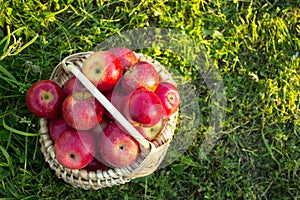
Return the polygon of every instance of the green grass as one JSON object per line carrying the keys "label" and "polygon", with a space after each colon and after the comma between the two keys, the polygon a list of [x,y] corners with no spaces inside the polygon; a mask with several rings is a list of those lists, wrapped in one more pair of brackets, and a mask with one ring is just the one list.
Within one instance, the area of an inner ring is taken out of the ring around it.
{"label": "green grass", "polygon": [[[299,0],[289,1],[202,1],[146,1],[124,1],[52,0],[48,1],[32,0],[24,1],[0,0],[0,167],[0,197],[16,199],[248,199],[300,199],[300,68],[299,64],[300,42],[300,17]],[[26,107],[25,96],[27,90],[36,81],[49,78],[52,70],[65,56],[82,51],[92,50],[100,43],[111,36],[130,29],[153,26],[171,29],[190,37],[205,49],[213,61],[223,80],[227,105],[225,109],[226,117],[214,147],[204,160],[200,155],[201,144],[209,130],[211,113],[210,101],[213,95],[208,89],[195,66],[183,58],[171,52],[161,50],[154,44],[153,48],[140,50],[165,64],[177,70],[189,81],[196,86],[201,119],[194,140],[185,153],[170,165],[146,177],[136,179],[125,185],[93,191],[87,191],[73,188],[55,176],[43,159],[38,141],[38,119],[31,114]]]}

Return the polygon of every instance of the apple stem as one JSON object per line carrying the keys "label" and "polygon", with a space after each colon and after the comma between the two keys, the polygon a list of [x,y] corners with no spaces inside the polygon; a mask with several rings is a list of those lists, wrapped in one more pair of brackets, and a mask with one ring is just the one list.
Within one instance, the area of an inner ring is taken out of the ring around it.
{"label": "apple stem", "polygon": [[65,62],[62,62],[63,66],[66,71],[70,71],[73,75],[77,77],[77,78],[94,96],[107,110],[121,125],[126,131],[138,141],[140,145],[146,149],[147,149],[151,148],[149,143],[133,126],[111,103],[91,82],[85,77],[82,73],[73,63],[68,63],[66,66]]}

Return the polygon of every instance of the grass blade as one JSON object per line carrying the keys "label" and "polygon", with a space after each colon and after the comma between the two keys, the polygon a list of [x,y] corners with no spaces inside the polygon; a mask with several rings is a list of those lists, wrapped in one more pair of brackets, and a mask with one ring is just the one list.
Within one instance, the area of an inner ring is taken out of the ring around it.
{"label": "grass blade", "polygon": [[10,157],[8,153],[4,147],[0,146],[0,150],[6,159],[7,160],[7,164],[0,164],[0,165],[9,167],[10,166],[12,165],[12,162]]}
{"label": "grass blade", "polygon": [[12,161],[12,160],[9,154],[6,149],[2,146],[0,146],[0,150],[6,159],[7,160],[7,164],[3,163],[4,164],[0,163],[0,167],[1,166],[9,167],[10,171],[11,171],[13,176],[14,176],[15,173],[14,172]]}
{"label": "grass blade", "polygon": [[11,35],[9,26],[7,26],[7,40],[5,45],[3,49],[3,51],[4,53],[7,49],[10,43],[10,39]]}
{"label": "grass blade", "polygon": [[1,65],[0,66],[0,72],[1,72],[7,76],[9,78],[15,81],[17,81],[15,77]]}
{"label": "grass blade", "polygon": [[12,82],[13,83],[15,83],[15,84],[20,86],[24,86],[26,85],[15,80],[10,79],[6,77],[0,75],[0,79],[4,80],[5,81],[11,85],[13,86]]}
{"label": "grass blade", "polygon": [[[11,33],[10,34],[10,29],[8,28],[7,27],[8,31],[7,36],[3,37],[4,38],[0,41],[0,45],[6,41],[4,40],[10,41],[10,36],[16,33],[18,33],[23,30],[27,28],[26,27],[23,27],[19,28]],[[3,47],[3,52],[7,50],[8,47],[6,46],[8,42],[6,42],[6,44],[4,48]]]}
{"label": "grass blade", "polygon": [[39,36],[39,34],[36,34],[34,38],[33,38],[23,46],[18,49],[17,51],[12,54],[13,55],[17,55],[18,54],[33,43],[34,41],[35,43],[35,41]]}
{"label": "grass blade", "polygon": [[36,133],[29,133],[18,130],[8,126],[8,124],[7,126],[3,117],[3,127],[7,130],[16,134],[22,135],[25,136],[31,136],[35,137],[36,136],[40,136],[40,134]]}

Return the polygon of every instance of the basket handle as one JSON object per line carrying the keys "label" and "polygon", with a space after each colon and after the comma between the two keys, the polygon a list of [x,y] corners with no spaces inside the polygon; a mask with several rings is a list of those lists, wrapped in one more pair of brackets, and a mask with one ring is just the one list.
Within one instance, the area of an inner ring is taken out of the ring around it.
{"label": "basket handle", "polygon": [[64,70],[69,71],[75,76],[76,76],[79,81],[91,92],[94,96],[107,110],[121,125],[127,132],[137,140],[142,147],[146,149],[150,149],[150,146],[149,141],[146,140],[133,126],[113,105],[94,85],[90,82],[76,66],[72,63],[65,64],[65,60],[62,62]]}

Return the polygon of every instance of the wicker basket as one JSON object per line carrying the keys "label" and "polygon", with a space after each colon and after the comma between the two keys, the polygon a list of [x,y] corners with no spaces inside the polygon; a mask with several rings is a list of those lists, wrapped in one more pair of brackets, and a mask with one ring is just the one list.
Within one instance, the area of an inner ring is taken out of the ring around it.
{"label": "wicker basket", "polygon": [[[161,131],[151,143],[139,135],[139,136],[129,133],[138,140],[141,148],[141,152],[135,162],[128,166],[121,168],[110,168],[105,171],[98,170],[96,171],[88,171],[84,169],[77,170],[69,169],[61,165],[57,160],[54,151],[54,145],[48,133],[48,121],[45,119],[40,119],[40,129],[41,137],[40,135],[41,150],[44,156],[45,161],[49,164],[50,168],[54,170],[57,177],[62,179],[76,188],[79,187],[87,190],[90,189],[95,189],[95,190],[106,187],[123,184],[133,179],[149,175],[155,171],[163,160],[166,154],[174,133],[176,127],[178,112],[178,110],[166,120],[165,125]],[[74,54],[67,57],[57,65],[51,75],[50,79],[53,80],[63,87],[67,80],[75,75],[68,70],[66,70],[67,66],[70,65],[81,68],[84,61],[87,57],[95,52],[81,52],[83,53]],[[149,57],[139,53],[135,53],[140,61],[146,61],[152,64],[156,69],[160,76],[160,81],[166,81],[175,84],[175,83],[171,76],[163,65]]]}

